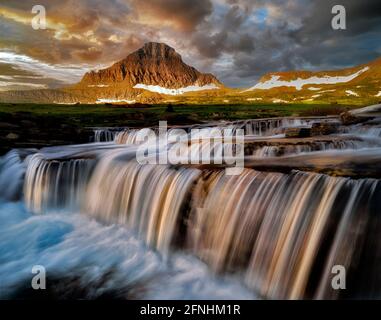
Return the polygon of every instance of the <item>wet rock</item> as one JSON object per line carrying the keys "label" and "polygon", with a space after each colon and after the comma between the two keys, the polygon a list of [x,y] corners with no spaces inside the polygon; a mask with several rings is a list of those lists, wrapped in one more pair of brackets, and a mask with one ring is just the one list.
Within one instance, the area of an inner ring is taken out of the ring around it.
{"label": "wet rock", "polygon": [[19,135],[14,133],[9,133],[6,137],[6,139],[11,140],[15,140],[19,139]]}
{"label": "wet rock", "polygon": [[316,136],[327,135],[337,133],[339,127],[339,123],[331,123],[325,122],[321,122],[319,123],[314,123],[312,126],[311,130],[311,134],[312,136]]}
{"label": "wet rock", "polygon": [[364,119],[358,117],[349,112],[345,112],[340,114],[340,118],[342,122],[343,125],[351,125],[360,123],[364,121]]}
{"label": "wet rock", "polygon": [[285,133],[287,138],[299,138],[310,137],[311,135],[311,128],[307,127],[293,127],[291,128],[286,128]]}

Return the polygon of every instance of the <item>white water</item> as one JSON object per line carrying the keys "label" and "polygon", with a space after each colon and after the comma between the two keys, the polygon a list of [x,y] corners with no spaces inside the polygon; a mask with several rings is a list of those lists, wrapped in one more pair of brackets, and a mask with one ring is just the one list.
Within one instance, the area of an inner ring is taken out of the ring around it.
{"label": "white water", "polygon": [[21,154],[15,150],[13,150],[3,157],[0,158],[0,200],[14,200],[20,198],[20,191],[22,187],[23,183],[23,178],[26,167],[21,158]]}
{"label": "white water", "polygon": [[[252,299],[256,297],[234,278],[215,277],[204,263],[191,256],[184,254],[174,254],[169,261],[164,261],[160,254],[148,248],[132,231],[120,226],[105,226],[82,214],[54,213],[47,215],[31,215],[21,203],[9,203],[0,203],[0,277],[1,281],[0,298],[9,298],[21,288],[29,287],[32,276],[31,270],[34,265],[42,265],[46,268],[49,286],[49,276],[63,277],[78,276],[80,280],[72,286],[89,289],[89,296],[83,298],[96,298],[108,291],[117,292],[119,298],[158,299]],[[112,274],[102,286],[94,285],[105,278],[111,270]]]}
{"label": "white water", "polygon": [[[380,285],[377,279],[380,266],[376,253],[381,249],[378,235],[381,229],[381,182],[377,179],[360,179],[338,178],[320,174],[295,171],[288,173],[263,172],[247,169],[239,176],[226,176],[223,170],[157,165],[138,165],[135,160],[135,131],[124,131],[119,143],[99,143],[49,148],[21,153],[13,151],[0,160],[0,195],[5,199],[0,204],[0,278],[3,284],[0,297],[9,297],[30,281],[32,265],[43,264],[50,275],[60,278],[75,276],[79,279],[72,285],[89,288],[89,298],[99,297],[108,290],[123,297],[152,298],[234,298],[251,299],[260,296],[268,298],[337,298],[341,296],[330,288],[330,268],[336,264],[343,265],[356,276],[350,283],[348,297],[380,297]],[[375,120],[364,124],[348,127],[348,134],[366,133],[366,139],[340,141],[318,145],[322,156],[330,156],[334,162],[340,155],[339,150],[346,149],[345,156],[379,158],[379,123]],[[244,128],[250,140],[281,139],[285,126],[310,125],[316,120],[277,119],[224,123],[225,127]],[[312,145],[289,147],[288,154],[310,153],[316,151]],[[260,152],[259,157],[268,157],[275,149]],[[19,199],[23,187],[23,202],[8,202]]]}

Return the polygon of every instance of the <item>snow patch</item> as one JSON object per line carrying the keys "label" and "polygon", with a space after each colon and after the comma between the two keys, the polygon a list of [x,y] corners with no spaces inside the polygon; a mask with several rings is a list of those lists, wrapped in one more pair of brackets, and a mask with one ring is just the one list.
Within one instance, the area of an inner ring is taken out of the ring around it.
{"label": "snow patch", "polygon": [[154,85],[137,84],[132,88],[138,89],[142,89],[162,94],[171,95],[179,95],[183,94],[187,92],[193,92],[197,91],[210,90],[219,89],[219,87],[214,84],[211,84],[213,83],[202,86],[195,85],[182,88],[175,89],[160,87],[162,86]]}
{"label": "snow patch", "polygon": [[380,90],[377,95],[374,96],[376,97],[381,97],[381,92]]}
{"label": "snow patch", "polygon": [[136,103],[136,100],[125,100],[109,99],[97,99],[96,103],[98,104],[111,103],[121,103],[132,104]]}
{"label": "snow patch", "polygon": [[247,101],[261,101],[264,99],[262,98],[248,98]]}
{"label": "snow patch", "polygon": [[275,99],[271,102],[276,103],[288,103],[290,102],[282,99]]}
{"label": "snow patch", "polygon": [[337,90],[335,89],[332,89],[328,90],[321,91],[318,93],[325,93],[334,92]]}
{"label": "snow patch", "polygon": [[313,95],[312,98],[317,98],[321,96],[321,94],[315,94],[317,95]]}
{"label": "snow patch", "polygon": [[313,87],[309,87],[308,90],[313,91],[317,91],[321,90],[321,88]]}
{"label": "snow patch", "polygon": [[260,82],[253,87],[245,91],[249,91],[257,89],[266,90],[278,87],[295,87],[298,91],[302,90],[303,86],[307,85],[316,84],[334,84],[350,82],[351,81],[370,69],[369,67],[366,67],[351,75],[347,76],[339,76],[333,77],[329,76],[319,77],[316,76],[305,79],[299,78],[295,80],[288,81],[284,80],[280,80],[280,76],[274,75],[271,78],[271,79],[264,82]]}
{"label": "snow patch", "polygon": [[97,85],[88,85],[88,87],[109,87],[109,85],[101,84]]}
{"label": "snow patch", "polygon": [[53,104],[64,105],[75,105],[79,102],[59,102],[53,101]]}
{"label": "snow patch", "polygon": [[355,92],[351,90],[347,90],[345,91],[347,94],[347,96],[357,96],[357,97],[360,95]]}

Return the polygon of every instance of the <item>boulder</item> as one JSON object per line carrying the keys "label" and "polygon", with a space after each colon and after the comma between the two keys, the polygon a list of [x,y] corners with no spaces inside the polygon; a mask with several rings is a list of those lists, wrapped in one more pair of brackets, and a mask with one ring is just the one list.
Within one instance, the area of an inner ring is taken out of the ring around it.
{"label": "boulder", "polygon": [[364,121],[364,120],[356,116],[349,112],[345,112],[340,114],[340,118],[342,122],[343,125],[350,125],[357,124]]}
{"label": "boulder", "polygon": [[311,128],[309,127],[292,127],[290,128],[286,128],[285,133],[287,138],[301,138],[310,137],[311,135]]}
{"label": "boulder", "polygon": [[311,133],[312,136],[316,136],[327,135],[337,133],[339,127],[339,123],[320,122],[318,123],[314,123],[312,124]]}

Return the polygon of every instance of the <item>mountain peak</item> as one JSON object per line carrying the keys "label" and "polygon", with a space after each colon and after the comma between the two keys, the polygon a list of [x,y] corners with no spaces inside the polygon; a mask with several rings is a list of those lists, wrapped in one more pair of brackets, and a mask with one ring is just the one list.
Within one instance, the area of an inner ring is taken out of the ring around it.
{"label": "mountain peak", "polygon": [[80,86],[121,86],[124,88],[132,88],[137,85],[159,86],[164,88],[175,89],[191,86],[222,85],[215,76],[208,74],[204,74],[192,67],[184,63],[180,55],[171,47],[164,43],[148,42],[136,51],[130,54],[124,59],[116,63],[110,67],[97,72],[93,71],[86,73],[79,85]]}
{"label": "mountain peak", "polygon": [[145,56],[149,57],[164,58],[168,58],[172,57],[176,55],[179,56],[173,48],[164,43],[150,42],[148,42],[144,44],[142,48],[138,49],[137,52]]}

